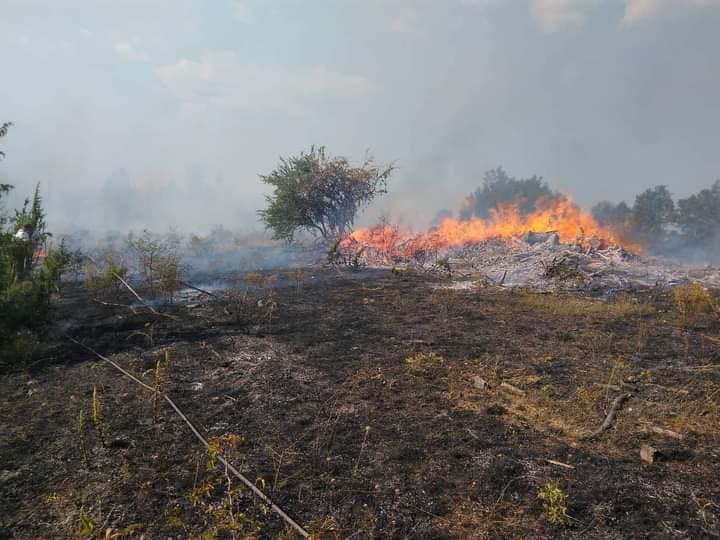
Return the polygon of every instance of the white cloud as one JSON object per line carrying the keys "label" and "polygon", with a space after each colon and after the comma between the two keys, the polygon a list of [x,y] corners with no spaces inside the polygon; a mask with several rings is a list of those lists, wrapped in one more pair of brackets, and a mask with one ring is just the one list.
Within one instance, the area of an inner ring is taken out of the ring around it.
{"label": "white cloud", "polygon": [[555,32],[566,29],[582,27],[587,22],[587,13],[594,0],[531,0],[530,7],[531,13],[533,18],[542,29],[547,32]]}
{"label": "white cloud", "polygon": [[232,14],[234,19],[242,23],[246,24],[250,24],[254,22],[255,18],[254,11],[249,7],[241,0],[233,0],[231,3],[231,8]]}
{"label": "white cloud", "polygon": [[296,70],[289,70],[246,63],[234,52],[219,51],[206,54],[198,60],[183,59],[175,63],[159,67],[156,72],[161,81],[181,100],[198,106],[213,105],[256,111],[267,110],[281,110],[295,114],[304,113],[308,101],[314,98],[351,98],[367,95],[371,89],[370,81],[360,76],[347,76],[322,66]]}
{"label": "white cloud", "polygon": [[678,9],[698,7],[720,7],[720,0],[625,0],[625,6],[623,18],[621,22],[625,26],[632,26],[642,21],[661,16],[666,16]]}
{"label": "white cloud", "polygon": [[117,56],[126,60],[135,61],[148,61],[150,58],[147,52],[143,48],[139,39],[135,37],[130,40],[120,41],[115,42],[114,49]]}

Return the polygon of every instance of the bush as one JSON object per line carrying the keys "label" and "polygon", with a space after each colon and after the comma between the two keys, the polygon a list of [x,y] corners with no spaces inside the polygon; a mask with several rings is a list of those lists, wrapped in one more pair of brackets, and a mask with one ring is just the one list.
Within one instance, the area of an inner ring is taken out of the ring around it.
{"label": "bush", "polygon": [[345,157],[331,157],[323,147],[316,149],[312,147],[309,153],[287,159],[281,158],[279,166],[268,175],[260,177],[263,182],[273,187],[273,194],[267,197],[268,208],[257,212],[268,229],[272,230],[274,239],[291,242],[297,232],[302,230],[326,239],[341,237],[351,229],[358,211],[380,195],[386,192],[387,182],[393,170],[392,166],[378,167],[369,156],[360,166],[354,167]]}

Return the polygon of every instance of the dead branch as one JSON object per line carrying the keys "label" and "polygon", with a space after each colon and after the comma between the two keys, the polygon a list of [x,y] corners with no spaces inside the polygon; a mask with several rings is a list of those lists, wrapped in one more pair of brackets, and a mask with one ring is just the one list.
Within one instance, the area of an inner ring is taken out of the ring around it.
{"label": "dead branch", "polygon": [[517,395],[523,396],[527,393],[525,391],[510,384],[506,382],[500,383],[500,387],[508,391]]}
{"label": "dead branch", "polygon": [[625,401],[632,397],[632,394],[628,393],[618,396],[613,402],[610,410],[602,425],[598,429],[589,435],[583,438],[585,441],[596,437],[611,427],[614,421],[617,412]]}
{"label": "dead branch", "polygon": [[191,284],[184,281],[179,281],[180,284],[186,287],[196,291],[207,295],[220,300],[220,296],[206,290],[197,287],[192,285]]}
{"label": "dead branch", "polygon": [[129,305],[117,303],[105,302],[97,299],[93,299],[93,301],[99,304],[110,307],[121,307],[129,309],[135,314],[137,314],[137,312],[134,307]]}
{"label": "dead branch", "polygon": [[572,465],[557,461],[549,459],[544,460],[548,463],[568,469],[574,469],[576,468]]}
{"label": "dead branch", "polygon": [[122,283],[142,304],[155,314],[159,315],[159,313],[138,294],[119,274],[113,272],[112,275]]}
{"label": "dead branch", "polygon": [[[296,522],[259,489],[247,478],[241,473],[221,455],[217,455],[217,460],[221,463],[262,501],[266,504],[279,516],[299,534],[304,538],[309,538],[309,533]],[[150,386],[140,380],[113,361],[97,352],[86,345],[66,334],[65,335],[70,341],[80,346],[95,356],[111,365],[125,376],[154,394],[158,393],[157,389]],[[177,406],[171,398],[164,393],[160,392],[159,394],[167,402],[190,429],[199,441],[209,450],[209,444],[183,412]]]}

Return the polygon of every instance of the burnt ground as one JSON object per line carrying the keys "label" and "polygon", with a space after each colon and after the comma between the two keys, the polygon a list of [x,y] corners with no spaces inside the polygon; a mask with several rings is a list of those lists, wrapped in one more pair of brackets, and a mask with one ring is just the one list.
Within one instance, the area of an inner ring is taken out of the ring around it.
{"label": "burnt ground", "polygon": [[[623,295],[610,302],[568,293],[543,294],[497,288],[453,289],[442,279],[397,272],[347,273],[308,271],[292,273],[273,284],[268,276],[254,276],[252,292],[223,294],[221,299],[158,308],[163,315],[98,304],[81,286],[67,286],[32,361],[21,365],[7,357],[0,382],[0,537],[23,538],[107,537],[184,538],[293,538],[283,522],[236,481],[229,482],[223,467],[212,465],[218,451],[317,538],[708,538],[720,536],[720,322],[711,312],[681,321],[666,292],[649,290]],[[214,447],[207,452],[168,406],[81,347],[64,338],[66,332],[172,397]],[[565,513],[559,505],[557,524],[537,494],[553,484],[567,496]],[[630,393],[609,430],[587,439],[603,422],[616,396]],[[642,444],[657,449],[653,464],[640,459]],[[102,421],[93,423],[93,389]],[[80,435],[80,410],[87,423]]]}

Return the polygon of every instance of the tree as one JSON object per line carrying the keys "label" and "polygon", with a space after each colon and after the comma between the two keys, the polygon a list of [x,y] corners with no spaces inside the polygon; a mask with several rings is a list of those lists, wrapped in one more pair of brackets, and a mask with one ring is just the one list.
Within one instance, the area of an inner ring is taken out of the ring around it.
{"label": "tree", "polygon": [[716,180],[709,189],[703,189],[698,193],[678,201],[676,215],[676,221],[689,245],[707,247],[712,242],[717,241],[720,236],[720,180]]}
{"label": "tree", "polygon": [[[4,122],[0,127],[0,138],[4,137],[7,133],[9,128],[13,126],[12,122]],[[5,157],[5,153],[1,151],[0,152],[0,159],[2,159]]]}
{"label": "tree", "polygon": [[387,182],[395,168],[391,165],[377,166],[372,157],[368,157],[357,167],[351,165],[346,157],[331,157],[323,147],[318,148],[312,147],[310,152],[286,159],[280,157],[280,163],[271,173],[260,177],[263,182],[273,187],[273,194],[266,196],[267,208],[258,212],[267,229],[271,230],[275,239],[291,242],[298,231],[302,230],[326,239],[340,237],[352,229],[358,211],[366,206],[378,196],[387,192]]}
{"label": "tree", "polygon": [[671,194],[666,185],[658,185],[637,195],[632,210],[632,221],[634,230],[639,237],[650,246],[658,246],[667,231],[667,226],[674,221],[675,207]]}
{"label": "tree", "polygon": [[490,210],[504,203],[517,203],[522,214],[527,214],[533,211],[540,200],[550,200],[564,198],[548,186],[541,177],[535,176],[525,179],[519,179],[509,176],[501,166],[484,173],[483,184],[465,199],[460,210],[460,219],[468,219],[472,217],[488,218]]}
{"label": "tree", "polygon": [[616,229],[623,228],[629,226],[632,218],[632,209],[623,201],[617,204],[607,201],[601,201],[591,208],[591,212],[596,221],[602,226],[610,227]]}

